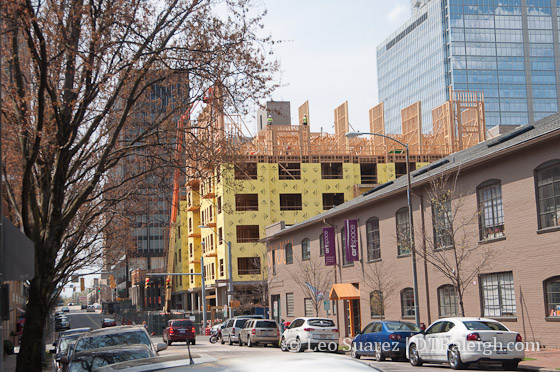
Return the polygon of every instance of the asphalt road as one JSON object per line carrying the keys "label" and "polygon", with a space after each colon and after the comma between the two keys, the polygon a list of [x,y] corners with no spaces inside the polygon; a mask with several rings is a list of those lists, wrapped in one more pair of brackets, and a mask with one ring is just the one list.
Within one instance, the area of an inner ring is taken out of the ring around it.
{"label": "asphalt road", "polygon": [[[79,306],[70,306],[70,312],[66,314],[70,320],[70,328],[76,328],[89,327],[92,329],[96,329],[101,328],[102,320],[106,318],[113,318],[113,315],[103,315],[99,309],[94,312],[87,312],[87,310],[81,310]],[[57,311],[61,309],[61,307],[57,307]],[[120,325],[119,323],[116,324]]]}

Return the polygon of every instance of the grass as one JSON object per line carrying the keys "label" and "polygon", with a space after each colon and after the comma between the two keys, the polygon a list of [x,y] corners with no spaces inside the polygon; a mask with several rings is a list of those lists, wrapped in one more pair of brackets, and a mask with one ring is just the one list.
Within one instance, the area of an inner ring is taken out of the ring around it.
{"label": "grass", "polygon": [[526,357],[522,360],[525,361],[532,361],[537,360],[536,358]]}

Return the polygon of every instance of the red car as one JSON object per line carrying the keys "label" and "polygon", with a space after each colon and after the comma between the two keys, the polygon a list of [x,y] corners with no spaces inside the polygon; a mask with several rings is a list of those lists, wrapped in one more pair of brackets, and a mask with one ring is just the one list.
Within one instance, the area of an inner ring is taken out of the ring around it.
{"label": "red car", "polygon": [[168,346],[175,342],[183,341],[188,343],[189,342],[193,345],[195,345],[195,336],[196,338],[195,328],[191,320],[185,319],[175,319],[173,320],[169,320],[166,327],[163,332],[163,340]]}
{"label": "red car", "polygon": [[116,321],[114,319],[106,318],[102,320],[102,328],[109,327],[117,326],[116,325]]}

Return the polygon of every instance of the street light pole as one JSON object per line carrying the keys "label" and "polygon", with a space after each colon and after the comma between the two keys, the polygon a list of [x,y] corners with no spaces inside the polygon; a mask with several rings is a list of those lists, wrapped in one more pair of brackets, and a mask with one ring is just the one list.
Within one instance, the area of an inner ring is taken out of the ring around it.
{"label": "street light pole", "polygon": [[390,137],[379,133],[363,132],[349,132],[345,134],[347,138],[352,138],[361,135],[368,135],[379,136],[393,141],[405,147],[406,155],[407,186],[407,199],[409,222],[410,227],[409,230],[409,246],[411,250],[413,281],[414,310],[415,308],[415,321],[418,326],[420,326],[420,318],[418,300],[418,286],[417,275],[416,256],[414,236],[413,211],[412,208],[411,183],[411,177],[409,153],[409,145]]}

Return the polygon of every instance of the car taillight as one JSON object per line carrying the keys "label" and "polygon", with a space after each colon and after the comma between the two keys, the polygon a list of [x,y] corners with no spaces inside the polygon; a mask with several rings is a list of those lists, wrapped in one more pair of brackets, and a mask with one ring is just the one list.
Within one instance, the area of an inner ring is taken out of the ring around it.
{"label": "car taillight", "polygon": [[235,328],[232,328],[232,334],[235,334]]}
{"label": "car taillight", "polygon": [[469,341],[481,341],[480,335],[477,333],[471,333],[466,336],[466,340]]}
{"label": "car taillight", "polygon": [[254,335],[256,334],[256,329],[252,329],[251,333]]}
{"label": "car taillight", "polygon": [[280,336],[280,332],[278,328],[277,332],[277,336]]}
{"label": "car taillight", "polygon": [[394,340],[401,340],[401,335],[395,334],[391,334],[390,336],[389,334],[389,339]]}
{"label": "car taillight", "polygon": [[339,332],[338,329],[336,329],[336,328],[332,330],[333,332],[338,333]]}
{"label": "car taillight", "polygon": [[517,334],[516,338],[516,342],[522,342],[522,336],[519,334]]}
{"label": "car taillight", "polygon": [[172,328],[170,328],[169,333],[172,334],[174,333],[174,329]]}
{"label": "car taillight", "polygon": [[315,331],[315,329],[313,328],[304,328],[304,331]]}
{"label": "car taillight", "polygon": [[197,332],[195,332],[195,327],[192,327],[192,332],[193,334]]}

